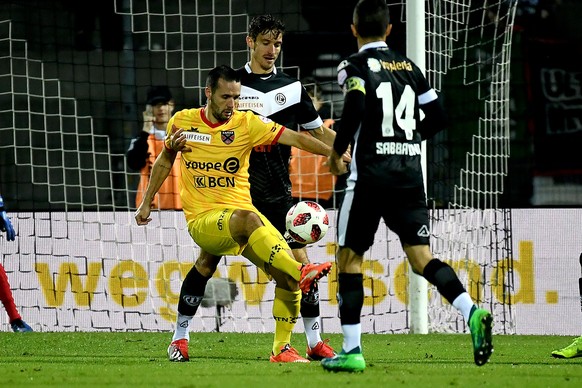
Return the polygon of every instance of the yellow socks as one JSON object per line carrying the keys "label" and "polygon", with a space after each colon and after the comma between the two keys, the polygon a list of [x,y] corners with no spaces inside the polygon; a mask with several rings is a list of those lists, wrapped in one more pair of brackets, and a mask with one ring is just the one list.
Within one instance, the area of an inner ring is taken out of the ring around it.
{"label": "yellow socks", "polygon": [[280,353],[283,346],[290,343],[291,335],[299,316],[300,310],[301,291],[290,291],[275,287],[275,295],[272,312],[275,320],[275,333],[273,345],[273,354],[276,355]]}

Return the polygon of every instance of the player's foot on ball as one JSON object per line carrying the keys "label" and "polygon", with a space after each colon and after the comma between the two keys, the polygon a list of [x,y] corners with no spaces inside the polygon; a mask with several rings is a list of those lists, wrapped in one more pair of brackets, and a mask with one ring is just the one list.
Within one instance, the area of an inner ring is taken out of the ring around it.
{"label": "player's foot on ball", "polygon": [[313,361],[317,361],[321,360],[325,358],[332,358],[337,354],[329,344],[329,339],[326,339],[318,342],[313,348],[307,346],[306,353],[306,358]]}
{"label": "player's foot on ball", "polygon": [[296,349],[288,344],[281,348],[281,352],[277,355],[271,354],[270,358],[270,362],[287,363],[309,363],[310,361],[300,355],[299,354]]}
{"label": "player's foot on ball", "polygon": [[360,348],[356,346],[356,348],[347,353],[342,350],[339,354],[331,358],[325,358],[321,360],[321,364],[324,370],[335,372],[363,372],[366,367],[366,363]]}
{"label": "player's foot on ball", "polygon": [[569,358],[582,357],[582,335],[573,341],[570,345],[562,349],[557,350],[553,351],[551,355],[556,358]]}
{"label": "player's foot on ball", "polygon": [[304,293],[308,293],[316,282],[320,279],[328,274],[332,266],[332,262],[324,262],[326,263],[317,264],[311,263],[302,265],[300,268],[301,272],[301,277],[299,283],[300,290]]}
{"label": "player's foot on ball", "polygon": [[487,363],[493,351],[492,336],[493,319],[491,313],[483,309],[473,306],[469,318],[469,326],[472,339],[475,365],[481,366]]}
{"label": "player's foot on ball", "polygon": [[188,348],[188,340],[184,339],[180,339],[172,342],[169,346],[167,351],[169,360],[175,362],[185,362],[189,361]]}

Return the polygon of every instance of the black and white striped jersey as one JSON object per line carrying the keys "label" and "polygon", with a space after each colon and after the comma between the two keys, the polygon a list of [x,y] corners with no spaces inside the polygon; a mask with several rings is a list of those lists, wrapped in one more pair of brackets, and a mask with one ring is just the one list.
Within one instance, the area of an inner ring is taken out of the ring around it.
{"label": "black and white striped jersey", "polygon": [[[350,180],[366,182],[385,187],[417,187],[423,185],[421,162],[421,135],[419,131],[422,112],[418,107],[438,98],[419,68],[408,58],[388,48],[385,42],[374,42],[362,46],[358,53],[352,55],[338,65],[338,82],[344,93],[362,93],[364,97],[359,94],[355,94],[356,98],[352,99],[347,94],[334,148],[340,152],[349,144],[353,144]],[[360,118],[346,117],[357,110]],[[353,101],[356,106],[350,106],[350,101]]]}
{"label": "black and white striped jersey", "polygon": [[[322,125],[322,121],[314,107],[311,99],[300,81],[282,72],[274,71],[268,74],[253,74],[248,62],[244,67],[237,70],[241,79],[241,93],[238,110],[251,110],[260,115],[265,116],[291,130],[298,130],[299,125],[307,130],[316,129]],[[289,177],[289,165],[291,150],[290,146],[278,144],[273,146],[262,146],[256,147],[251,154],[249,171],[250,175],[251,193],[254,202],[272,203],[291,196],[291,183]]]}

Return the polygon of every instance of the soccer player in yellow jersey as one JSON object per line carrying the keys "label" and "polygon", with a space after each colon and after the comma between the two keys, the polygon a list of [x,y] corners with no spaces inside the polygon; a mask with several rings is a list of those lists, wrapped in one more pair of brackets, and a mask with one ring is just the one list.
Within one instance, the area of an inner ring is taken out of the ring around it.
{"label": "soccer player in yellow jersey", "polygon": [[215,271],[222,255],[243,255],[273,278],[276,282],[276,298],[272,308],[276,320],[287,323],[276,330],[272,357],[287,349],[293,328],[299,315],[301,292],[308,292],[320,278],[326,275],[332,267],[330,262],[319,264],[301,264],[292,258],[290,249],[284,238],[260,212],[252,205],[248,172],[249,156],[253,147],[260,145],[267,146],[278,143],[289,145],[320,155],[329,155],[330,147],[312,137],[303,136],[250,111],[242,112],[235,109],[240,95],[241,86],[238,74],[230,67],[223,65],[210,70],[204,91],[208,102],[204,108],[182,110],[174,115],[168,124],[165,147],[154,163],[149,184],[135,217],[137,225],[147,225],[151,220],[150,216],[152,199],[168,175],[178,152],[182,153],[180,161],[180,193],[189,233],[201,250],[199,258],[185,278],[181,288],[175,333],[168,349],[168,356],[171,361],[188,361],[189,325],[203,297],[206,284]]}

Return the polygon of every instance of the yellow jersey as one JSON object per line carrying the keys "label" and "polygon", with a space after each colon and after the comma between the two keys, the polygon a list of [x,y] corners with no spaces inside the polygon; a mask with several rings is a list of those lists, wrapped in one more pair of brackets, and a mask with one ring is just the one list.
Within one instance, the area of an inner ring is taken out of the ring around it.
{"label": "yellow jersey", "polygon": [[181,174],[180,185],[180,195],[186,220],[190,221],[206,211],[219,208],[232,208],[256,211],[251,199],[248,168],[250,154],[254,146],[276,144],[285,127],[250,111],[235,111],[229,120],[213,124],[205,116],[204,108],[184,109],[174,114],[167,127],[166,145],[169,149],[170,134],[182,127],[187,140],[186,146],[191,148],[192,152],[182,153],[179,161]]}

